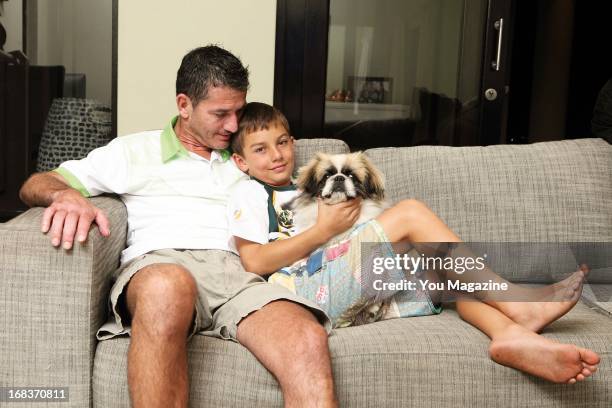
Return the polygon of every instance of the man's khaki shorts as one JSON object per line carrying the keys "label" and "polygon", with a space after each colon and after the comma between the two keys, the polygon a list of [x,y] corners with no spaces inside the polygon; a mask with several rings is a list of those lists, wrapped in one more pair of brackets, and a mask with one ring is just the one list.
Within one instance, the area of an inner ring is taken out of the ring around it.
{"label": "man's khaki shorts", "polygon": [[163,249],[150,252],[134,259],[121,267],[114,273],[115,281],[111,289],[109,302],[110,312],[110,320],[98,330],[97,336],[100,341],[119,335],[130,333],[130,320],[126,305],[124,290],[134,274],[145,267],[153,264],[168,263],[181,265],[189,271],[195,280],[198,288],[198,297],[196,301],[194,321],[189,337],[198,334],[236,341],[237,326],[241,319],[272,301],[283,299],[302,305],[313,313],[329,333],[331,329],[330,319],[316,304],[293,293],[280,285],[269,283],[262,277],[244,270],[238,256],[230,252],[221,250],[185,250]]}

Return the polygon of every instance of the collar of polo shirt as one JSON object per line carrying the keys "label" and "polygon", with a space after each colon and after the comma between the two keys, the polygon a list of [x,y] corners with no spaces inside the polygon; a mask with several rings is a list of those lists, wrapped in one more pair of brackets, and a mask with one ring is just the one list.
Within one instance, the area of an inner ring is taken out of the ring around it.
{"label": "collar of polo shirt", "polygon": [[[178,115],[171,119],[171,120],[162,132],[160,137],[161,141],[161,148],[162,160],[164,163],[176,157],[185,156],[189,155],[188,151],[180,142],[174,131],[174,127],[178,119]],[[213,150],[213,153],[217,153],[222,162],[227,161],[231,156],[229,151],[225,149]],[[211,156],[211,160],[213,160],[213,156]]]}

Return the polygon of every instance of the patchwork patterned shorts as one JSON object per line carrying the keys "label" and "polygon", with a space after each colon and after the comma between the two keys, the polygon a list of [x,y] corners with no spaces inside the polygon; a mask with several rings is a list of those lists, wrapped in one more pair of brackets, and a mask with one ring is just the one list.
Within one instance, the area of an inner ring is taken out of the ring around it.
{"label": "patchwork patterned shorts", "polygon": [[[376,293],[372,289],[373,280],[381,277],[372,272],[372,261],[373,257],[394,258],[396,255],[381,226],[375,219],[356,227],[313,252],[307,259],[270,275],[268,281],[284,286],[293,292],[316,303],[331,319],[334,327],[347,325],[342,316],[350,307],[376,297],[381,299],[389,298],[389,307],[379,318],[379,320],[401,317],[421,316],[440,313],[441,308],[433,304],[427,291],[420,290],[418,285],[414,284],[414,290],[390,291],[386,290],[382,293]],[[395,270],[386,275],[387,281],[397,281],[401,279],[418,280],[423,271],[417,271],[412,275]]]}

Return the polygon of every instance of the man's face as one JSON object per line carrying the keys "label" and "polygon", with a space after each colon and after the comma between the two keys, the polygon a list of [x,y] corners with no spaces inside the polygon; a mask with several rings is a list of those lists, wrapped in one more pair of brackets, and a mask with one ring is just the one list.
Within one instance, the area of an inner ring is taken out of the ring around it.
{"label": "man's face", "polygon": [[184,107],[182,110],[179,102],[179,111],[185,123],[185,130],[199,143],[203,146],[213,149],[223,149],[227,148],[230,142],[230,137],[237,129],[240,112],[245,104],[246,92],[239,91],[228,87],[223,86],[209,88],[207,97],[199,102],[194,107],[188,98]]}
{"label": "man's face", "polygon": [[244,139],[243,154],[242,156],[235,154],[234,159],[239,168],[250,175],[270,185],[277,186],[286,186],[290,184],[293,171],[295,164],[293,139],[282,126],[270,126],[269,130],[262,130],[245,135]]}

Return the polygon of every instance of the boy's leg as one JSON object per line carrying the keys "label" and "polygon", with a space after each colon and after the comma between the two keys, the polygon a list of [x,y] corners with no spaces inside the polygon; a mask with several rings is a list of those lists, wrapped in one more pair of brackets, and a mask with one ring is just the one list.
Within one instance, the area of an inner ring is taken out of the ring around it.
{"label": "boy's leg", "polygon": [[334,389],[327,333],[311,312],[301,306],[289,301],[278,300],[270,303],[241,320],[238,326],[237,335],[238,341],[253,353],[256,357],[277,379],[282,391],[286,407],[337,407]]}
{"label": "boy's leg", "polygon": [[[522,287],[511,283],[501,277],[488,268],[481,271],[473,272],[467,271],[462,274],[455,274],[453,278],[463,282],[482,282],[490,280],[499,283],[506,283],[515,299],[534,299],[534,302],[507,302],[497,301],[483,297],[485,302],[501,311],[516,322],[529,329],[537,332],[569,311],[579,299],[582,289],[583,280],[588,270],[580,269],[563,281],[538,289]],[[414,243],[418,250],[418,243],[447,242],[462,242],[460,238],[434,213],[422,202],[415,200],[404,200],[383,213],[376,219],[391,242],[399,242],[406,241]],[[458,250],[469,253],[469,249],[463,246]],[[550,300],[537,303],[535,300]],[[551,301],[560,299],[564,301]]]}
{"label": "boy's leg", "polygon": [[457,310],[462,318],[486,334],[492,340],[489,349],[490,357],[497,363],[514,368],[556,383],[573,383],[583,380],[595,372],[600,359],[598,355],[592,351],[572,345],[559,343],[532,332],[511,320],[498,310],[481,302],[473,301],[457,301]]}

